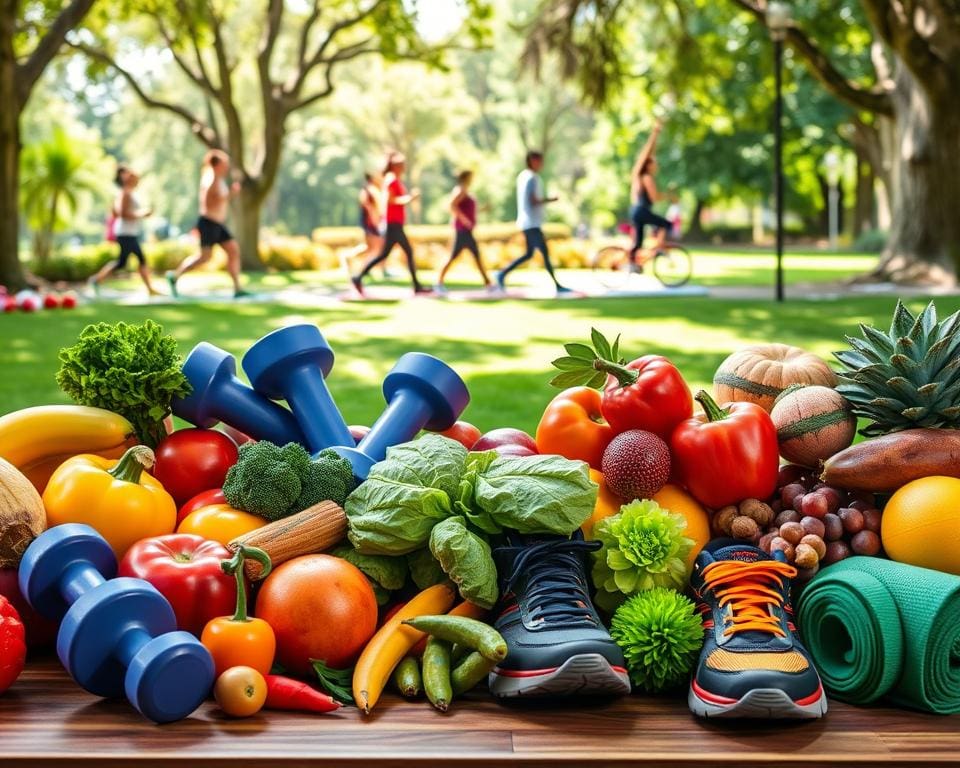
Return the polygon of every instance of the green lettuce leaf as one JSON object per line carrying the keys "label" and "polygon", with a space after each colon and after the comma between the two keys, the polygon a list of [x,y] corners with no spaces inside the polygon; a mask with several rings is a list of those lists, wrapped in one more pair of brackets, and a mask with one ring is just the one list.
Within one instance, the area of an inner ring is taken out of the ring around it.
{"label": "green lettuce leaf", "polygon": [[418,589],[422,590],[434,585],[446,581],[447,577],[439,563],[428,548],[423,548],[410,553],[406,557],[411,577]]}
{"label": "green lettuce leaf", "polygon": [[499,457],[495,450],[481,452],[470,452],[467,457],[463,475],[461,479],[459,493],[454,502],[454,509],[457,514],[463,515],[472,526],[488,534],[498,534],[502,532],[501,528],[486,511],[478,507],[474,499],[474,492],[479,474],[487,470],[492,463]]}
{"label": "green lettuce leaf", "polygon": [[442,491],[452,499],[457,498],[467,456],[467,449],[458,442],[442,436],[428,433],[417,440],[388,448],[385,460],[376,464],[371,470],[369,478],[388,480],[410,485],[432,488]]}
{"label": "green lettuce leaf", "polygon": [[439,562],[443,570],[457,586],[462,597],[484,608],[492,608],[498,598],[497,572],[489,544],[479,536],[468,529],[464,518],[455,515],[435,525],[430,536],[430,551]]}
{"label": "green lettuce leaf", "polygon": [[408,553],[427,545],[433,525],[451,515],[452,507],[450,498],[443,490],[404,483],[381,477],[371,477],[360,485],[347,499],[345,509],[349,525],[348,539],[359,552],[366,554],[399,555]]}
{"label": "green lettuce leaf", "polygon": [[498,526],[525,534],[555,534],[569,536],[591,516],[595,506],[598,487],[590,478],[587,463],[550,455],[523,457],[499,457],[478,473],[472,499],[476,509],[486,513]]}
{"label": "green lettuce leaf", "polygon": [[339,557],[353,564],[373,582],[389,592],[401,589],[405,584],[408,571],[407,563],[404,557],[364,554],[348,546],[342,546],[331,552],[333,556]]}

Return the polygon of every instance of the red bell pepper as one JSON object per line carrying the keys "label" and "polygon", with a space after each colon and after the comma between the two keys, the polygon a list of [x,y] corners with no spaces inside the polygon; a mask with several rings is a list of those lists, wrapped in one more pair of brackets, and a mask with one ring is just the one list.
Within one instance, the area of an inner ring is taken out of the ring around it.
{"label": "red bell pepper", "polygon": [[601,413],[601,397],[599,392],[586,386],[568,388],[556,396],[547,406],[536,431],[536,444],[540,453],[561,455],[569,459],[586,461],[594,469],[601,470],[603,452],[616,433],[609,424],[605,422]]}
{"label": "red bell pepper", "polygon": [[656,355],[647,355],[638,358],[625,365],[598,358],[594,363],[594,368],[609,374],[602,396],[601,410],[604,418],[617,434],[629,430],[637,429],[649,431],[668,441],[676,425],[692,416],[693,404],[690,390],[679,371],[667,358]]}
{"label": "red bell pepper", "polygon": [[674,431],[670,443],[674,463],[679,466],[682,482],[699,502],[715,510],[748,498],[766,499],[775,491],[779,465],[779,453],[776,429],[768,413],[760,406],[747,402],[728,403],[721,407],[702,389],[695,397],[705,411],[679,424]]}
{"label": "red bell pepper", "polygon": [[177,618],[178,629],[188,631],[199,637],[207,623],[215,617],[233,613],[237,599],[236,579],[221,569],[221,561],[230,559],[233,555],[226,547],[217,542],[192,534],[170,534],[141,540],[130,547],[119,566],[118,575],[141,578],[153,584],[170,603]]}
{"label": "red bell pepper", "polygon": [[25,630],[18,613],[11,603],[5,597],[0,597],[0,695],[9,688],[18,677],[23,669],[26,653]]}
{"label": "red bell pepper", "polygon": [[267,685],[267,695],[264,708],[276,710],[292,710],[324,713],[334,711],[340,708],[341,704],[330,696],[319,691],[300,681],[277,675],[267,674],[265,678]]}

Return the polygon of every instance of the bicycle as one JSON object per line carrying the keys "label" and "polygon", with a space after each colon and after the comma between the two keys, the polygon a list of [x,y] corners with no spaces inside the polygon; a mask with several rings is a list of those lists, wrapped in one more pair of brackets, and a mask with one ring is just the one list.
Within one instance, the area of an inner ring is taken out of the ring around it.
{"label": "bicycle", "polygon": [[602,284],[610,290],[623,289],[629,282],[632,276],[643,272],[644,267],[651,263],[653,275],[667,288],[676,288],[685,284],[692,278],[692,258],[688,250],[680,243],[668,241],[660,248],[652,252],[646,248],[638,252],[635,259],[631,260],[630,255],[633,245],[632,237],[633,227],[628,223],[619,228],[622,233],[632,236],[628,245],[622,242],[605,246],[599,249],[593,257],[592,268]]}

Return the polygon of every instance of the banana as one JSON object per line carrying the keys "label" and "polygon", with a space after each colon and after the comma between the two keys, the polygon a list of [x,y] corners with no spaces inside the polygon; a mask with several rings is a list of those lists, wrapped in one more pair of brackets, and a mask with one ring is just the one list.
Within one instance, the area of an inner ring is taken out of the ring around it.
{"label": "banana", "polygon": [[53,470],[65,459],[81,453],[91,453],[117,456],[133,441],[134,429],[130,422],[122,416],[103,409],[76,405],[51,405],[26,408],[0,417],[0,456],[18,468],[41,491]]}

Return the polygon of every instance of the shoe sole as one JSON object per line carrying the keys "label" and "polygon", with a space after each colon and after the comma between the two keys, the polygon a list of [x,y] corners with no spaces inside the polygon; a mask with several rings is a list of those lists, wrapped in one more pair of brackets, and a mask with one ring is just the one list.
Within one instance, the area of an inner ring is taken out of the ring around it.
{"label": "shoe sole", "polygon": [[569,658],[560,667],[544,670],[503,670],[496,668],[488,675],[488,686],[491,693],[498,698],[589,696],[608,696],[629,694],[631,689],[629,677],[625,669],[611,665],[607,659],[600,654],[581,654]]}
{"label": "shoe sole", "polygon": [[740,699],[726,703],[709,702],[697,694],[691,684],[688,696],[688,706],[695,716],[710,719],[716,718],[763,719],[813,719],[822,717],[827,711],[828,706],[825,693],[821,687],[818,698],[809,703],[799,703],[791,699],[787,693],[778,689],[754,689],[743,695]]}

